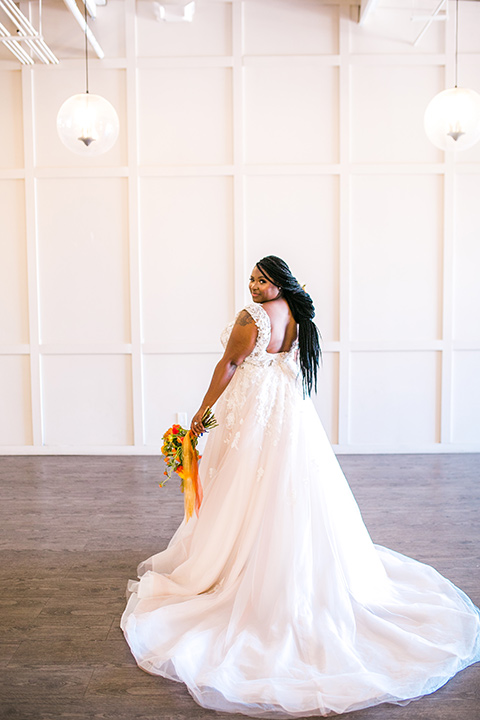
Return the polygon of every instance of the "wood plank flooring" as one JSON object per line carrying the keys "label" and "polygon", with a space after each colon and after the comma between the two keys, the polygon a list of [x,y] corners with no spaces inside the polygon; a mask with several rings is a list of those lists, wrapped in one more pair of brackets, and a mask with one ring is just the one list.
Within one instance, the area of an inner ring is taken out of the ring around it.
{"label": "wood plank flooring", "polygon": [[[208,711],[196,706],[183,685],[148,675],[137,668],[118,626],[124,604],[126,581],[135,577],[137,562],[164,548],[182,518],[182,497],[174,480],[162,490],[157,485],[164,467],[154,457],[0,457],[0,718],[20,720],[185,720],[231,720],[242,717]],[[477,606],[480,602],[480,455],[471,455],[389,456],[345,456],[339,457],[374,541],[431,564],[469,594]],[[436,693],[403,707],[384,705],[347,715],[352,720],[480,720],[480,663],[465,670]]]}

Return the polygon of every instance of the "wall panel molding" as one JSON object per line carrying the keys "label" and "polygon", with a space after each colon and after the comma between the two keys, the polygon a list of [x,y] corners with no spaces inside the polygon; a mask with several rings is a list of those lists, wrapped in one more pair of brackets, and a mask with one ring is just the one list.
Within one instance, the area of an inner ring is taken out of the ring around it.
{"label": "wall panel molding", "polygon": [[[217,338],[227,320],[249,300],[247,283],[252,260],[268,252],[282,254],[312,292],[323,331],[324,370],[315,404],[337,453],[415,453],[480,452],[478,393],[469,390],[480,354],[480,339],[466,315],[478,296],[472,235],[478,232],[474,213],[480,162],[477,147],[457,158],[437,151],[424,139],[422,109],[441,87],[453,87],[455,22],[437,23],[416,48],[411,43],[410,8],[383,2],[368,27],[356,24],[354,0],[302,0],[291,4],[265,0],[201,0],[193,23],[159,23],[139,9],[136,0],[117,0],[113,25],[108,27],[108,5],[95,20],[116,57],[89,61],[92,90],[113,92],[123,131],[117,148],[88,164],[60,147],[52,129],[53,104],[83,77],[83,59],[70,57],[55,67],[20,68],[13,60],[0,60],[0,70],[13,106],[4,126],[17,128],[19,141],[0,170],[0,181],[15,181],[24,187],[28,336],[4,333],[0,359],[13,381],[3,380],[14,422],[0,416],[0,454],[159,454],[161,432],[182,413],[194,412],[222,348]],[[475,82],[480,56],[472,40],[480,35],[480,3],[469,3],[470,25],[460,64]],[[85,224],[68,232],[66,202],[75,210],[77,201],[85,210]],[[65,290],[57,275],[70,262],[77,274]],[[88,204],[95,199],[97,215],[89,221]],[[120,40],[108,35],[123,23]],[[472,308],[472,322],[478,322],[478,308]],[[57,194],[63,215],[54,211]],[[61,412],[72,429],[62,427]],[[63,336],[69,316],[71,333]],[[67,395],[80,409],[68,407]],[[99,218],[98,202],[106,208]],[[58,230],[63,216],[66,232]]]}
{"label": "wall panel molding", "polygon": [[128,140],[128,155],[129,165],[128,188],[129,257],[130,321],[132,356],[132,385],[133,429],[134,445],[142,447],[145,441],[144,420],[144,387],[143,382],[142,341],[141,270],[139,224],[140,220],[139,201],[138,135],[138,86],[136,66],[137,46],[136,0],[125,0],[125,13],[127,67],[126,71],[127,93],[127,122],[129,127]]}
{"label": "wall panel molding", "polygon": [[25,202],[27,257],[30,363],[31,414],[33,446],[39,446],[43,445],[43,420],[41,366],[41,359],[39,350],[40,334],[39,276],[36,187],[34,175],[35,159],[35,144],[33,86],[33,76],[29,68],[22,68],[22,103],[24,142]]}

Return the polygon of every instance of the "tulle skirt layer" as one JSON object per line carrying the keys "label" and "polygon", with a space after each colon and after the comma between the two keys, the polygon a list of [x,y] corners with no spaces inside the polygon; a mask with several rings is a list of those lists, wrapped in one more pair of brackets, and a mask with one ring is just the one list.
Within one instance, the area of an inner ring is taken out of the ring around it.
{"label": "tulle skirt layer", "polygon": [[263,377],[258,368],[238,372],[215,411],[221,426],[211,433],[200,467],[205,493],[199,518],[182,523],[166,550],[140,564],[138,581],[129,583],[130,596],[121,624],[138,665],[148,672],[184,682],[197,702],[204,707],[262,717],[298,717],[341,713],[385,702],[402,703],[437,690],[461,669],[480,659],[480,613],[464,593],[430,567],[371,542],[356,503],[312,405],[299,394],[291,369],[280,362]]}

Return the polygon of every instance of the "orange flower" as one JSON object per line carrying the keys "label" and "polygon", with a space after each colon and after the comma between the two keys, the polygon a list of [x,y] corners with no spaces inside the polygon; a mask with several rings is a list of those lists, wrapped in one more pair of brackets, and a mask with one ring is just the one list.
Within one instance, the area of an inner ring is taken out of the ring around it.
{"label": "orange flower", "polygon": [[[202,500],[203,493],[198,472],[198,464],[199,454],[197,450],[198,438],[178,424],[174,424],[164,433],[161,450],[166,467],[164,473],[166,480],[160,484],[162,488],[175,471],[181,479],[181,489],[184,494],[185,515],[188,522],[194,511],[198,514]],[[207,431],[217,426],[215,417],[208,407],[202,419],[204,426]]]}

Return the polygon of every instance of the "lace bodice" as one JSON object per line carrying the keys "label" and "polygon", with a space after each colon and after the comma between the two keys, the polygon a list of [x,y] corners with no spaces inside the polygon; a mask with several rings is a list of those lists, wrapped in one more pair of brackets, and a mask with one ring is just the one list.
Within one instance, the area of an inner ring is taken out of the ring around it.
{"label": "lace bodice", "polygon": [[[269,315],[260,303],[251,303],[244,308],[252,317],[257,327],[258,331],[254,349],[236,370],[235,374],[218,403],[215,410],[218,421],[225,429],[224,442],[235,448],[240,440],[244,421],[246,416],[249,399],[254,398],[253,416],[258,427],[263,427],[266,434],[271,438],[273,445],[277,444],[286,409],[303,398],[299,369],[296,359],[297,341],[295,341],[289,351],[276,353],[266,352],[271,336],[271,325]],[[226,327],[221,336],[222,345],[226,347],[236,319]]]}
{"label": "lace bodice", "polygon": [[[270,363],[275,360],[285,360],[293,359],[298,343],[295,341],[289,351],[280,353],[268,353],[267,348],[269,344],[271,336],[271,327],[270,318],[268,314],[260,303],[250,303],[241,311],[246,310],[252,317],[258,329],[258,333],[254,349],[250,355],[246,358],[245,363],[260,364]],[[223,331],[221,337],[221,342],[225,349],[234,325],[239,314],[235,318]]]}

